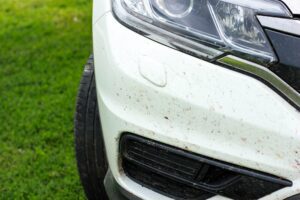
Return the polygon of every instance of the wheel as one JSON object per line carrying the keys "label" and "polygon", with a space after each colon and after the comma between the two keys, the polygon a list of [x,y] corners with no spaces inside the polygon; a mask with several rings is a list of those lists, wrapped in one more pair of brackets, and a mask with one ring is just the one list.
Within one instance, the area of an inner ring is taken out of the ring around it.
{"label": "wheel", "polygon": [[105,149],[102,135],[102,131],[98,109],[97,99],[94,75],[94,71],[93,56],[90,56],[86,65],[85,66],[80,85],[77,98],[75,118],[75,147],[78,170],[79,172],[81,181],[86,195],[89,200],[104,200],[108,199],[104,187],[104,180],[108,167],[105,153]]}

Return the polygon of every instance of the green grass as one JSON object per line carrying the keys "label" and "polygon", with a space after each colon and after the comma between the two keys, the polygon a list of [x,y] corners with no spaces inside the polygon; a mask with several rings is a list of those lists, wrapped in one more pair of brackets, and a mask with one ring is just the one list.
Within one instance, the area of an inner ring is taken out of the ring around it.
{"label": "green grass", "polygon": [[0,143],[0,199],[83,199],[84,196],[77,171],[74,153],[73,120],[77,90],[84,64],[92,50],[91,39],[91,0],[0,0]]}

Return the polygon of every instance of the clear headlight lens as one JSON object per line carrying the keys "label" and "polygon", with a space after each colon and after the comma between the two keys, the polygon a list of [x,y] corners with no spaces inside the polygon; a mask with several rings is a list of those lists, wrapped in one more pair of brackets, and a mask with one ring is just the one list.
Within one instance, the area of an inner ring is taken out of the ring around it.
{"label": "clear headlight lens", "polygon": [[192,10],[194,5],[193,4],[194,1],[192,0],[153,0],[153,5],[156,7],[165,15],[172,18],[183,18],[190,14]]}
{"label": "clear headlight lens", "polygon": [[255,17],[255,13],[253,9],[251,9],[233,4],[225,2],[220,2],[212,9],[217,19],[217,23],[219,27],[221,35],[223,33],[223,37],[227,42],[237,46],[244,46],[250,48],[257,49],[268,53],[272,53],[266,38]]}
{"label": "clear headlight lens", "polygon": [[230,53],[257,62],[266,64],[271,63],[276,61],[276,57],[268,40],[256,17],[257,14],[285,17],[291,16],[288,10],[280,1],[274,0],[176,0],[114,0],[113,4],[114,12],[118,18],[127,25],[146,34],[151,38],[159,41],[175,48],[179,48],[186,51],[208,60],[213,60],[224,53]]}

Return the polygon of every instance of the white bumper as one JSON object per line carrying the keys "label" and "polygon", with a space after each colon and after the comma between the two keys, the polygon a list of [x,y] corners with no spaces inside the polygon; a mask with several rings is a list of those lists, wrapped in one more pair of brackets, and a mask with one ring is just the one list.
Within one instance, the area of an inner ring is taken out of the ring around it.
{"label": "white bumper", "polygon": [[[148,39],[128,29],[117,22],[109,10],[100,18],[94,21],[94,53],[96,76],[96,83],[105,142],[110,168],[116,180],[123,188],[145,200],[164,199],[168,198],[138,185],[125,176],[119,166],[118,141],[122,132],[130,132],[203,155],[249,168],[276,175],[293,181],[293,187],[284,188],[262,199],[283,199],[294,194],[300,193],[300,113],[296,110],[274,91],[256,79],[247,76],[218,66],[169,48]],[[215,197],[216,200],[223,197]]]}

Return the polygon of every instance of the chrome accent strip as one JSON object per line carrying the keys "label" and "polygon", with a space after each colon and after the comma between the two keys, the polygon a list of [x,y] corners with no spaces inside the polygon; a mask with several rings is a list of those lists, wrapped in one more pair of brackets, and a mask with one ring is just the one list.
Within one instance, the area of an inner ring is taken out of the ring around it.
{"label": "chrome accent strip", "polygon": [[264,16],[257,16],[258,19],[262,26],[264,27],[273,29],[288,33],[300,36],[300,20],[283,18],[274,17]]}
{"label": "chrome accent strip", "polygon": [[257,77],[262,79],[278,90],[281,94],[285,96],[290,102],[296,106],[299,111],[300,107],[300,94],[286,83],[280,78],[275,74],[267,68],[257,64],[231,55],[227,55],[227,56],[221,58],[217,60],[220,63],[251,74]]}

